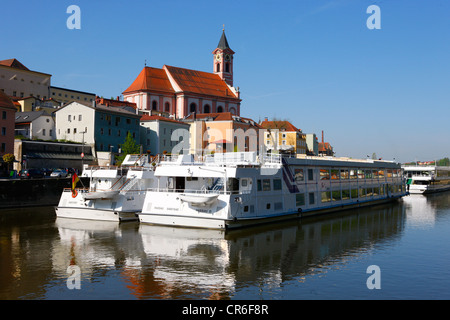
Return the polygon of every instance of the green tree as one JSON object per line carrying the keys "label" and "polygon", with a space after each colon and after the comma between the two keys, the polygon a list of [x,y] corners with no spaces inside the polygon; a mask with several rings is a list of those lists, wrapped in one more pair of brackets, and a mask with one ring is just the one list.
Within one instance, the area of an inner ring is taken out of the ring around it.
{"label": "green tree", "polygon": [[8,168],[8,172],[9,171],[11,170],[11,166],[13,163],[15,159],[15,158],[14,154],[7,153],[5,154],[4,154],[2,158],[3,158],[3,161],[7,164]]}
{"label": "green tree", "polygon": [[446,158],[441,159],[437,161],[437,165],[440,166],[450,166],[450,160],[447,156]]}
{"label": "green tree", "polygon": [[116,161],[118,165],[120,165],[128,154],[139,154],[140,152],[140,145],[136,143],[136,142],[133,138],[131,133],[129,131],[128,133],[123,144],[120,145],[122,153],[118,156],[116,156]]}

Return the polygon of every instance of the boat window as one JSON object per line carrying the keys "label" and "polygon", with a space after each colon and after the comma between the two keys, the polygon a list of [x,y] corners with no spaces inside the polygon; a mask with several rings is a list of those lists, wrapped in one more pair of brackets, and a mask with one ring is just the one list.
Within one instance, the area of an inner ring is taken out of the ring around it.
{"label": "boat window", "polygon": [[244,187],[246,187],[248,184],[248,180],[246,179],[242,179],[241,181],[241,185]]}
{"label": "boat window", "polygon": [[350,199],[350,190],[342,190],[342,200],[346,200]]}
{"label": "boat window", "polygon": [[331,200],[331,196],[329,191],[325,191],[327,192],[321,192],[321,201],[322,203],[326,202],[330,202]]}
{"label": "boat window", "polygon": [[378,187],[374,187],[373,190],[373,195],[376,196],[380,195],[380,188]]}
{"label": "boat window", "polygon": [[313,169],[308,169],[308,180],[310,181],[314,180]]}
{"label": "boat window", "polygon": [[341,192],[340,190],[336,190],[331,192],[332,196],[332,201],[340,201],[341,199]]}
{"label": "boat window", "polygon": [[372,170],[365,170],[365,178],[368,179],[372,179],[373,177]]}
{"label": "boat window", "polygon": [[339,171],[339,169],[331,169],[331,179],[334,180],[339,180],[340,176]]}
{"label": "boat window", "polygon": [[379,170],[378,173],[379,178],[384,178],[384,170]]}
{"label": "boat window", "polygon": [[296,194],[296,204],[297,208],[299,206],[304,206],[305,204],[305,194],[303,193],[298,193],[300,194]]}
{"label": "boat window", "polygon": [[359,191],[359,197],[362,198],[366,196],[366,190],[364,188],[360,188]]}
{"label": "boat window", "polygon": [[330,173],[328,169],[320,169],[320,180],[329,180],[330,178]]}
{"label": "boat window", "polygon": [[262,182],[263,187],[263,191],[269,191],[271,190],[270,183],[270,179],[263,179]]}
{"label": "boat window", "polygon": [[262,191],[262,182],[259,178],[257,181],[257,191]]}
{"label": "boat window", "polygon": [[358,197],[358,189],[351,189],[351,198],[353,199],[357,199]]}
{"label": "boat window", "polygon": [[364,174],[364,170],[360,169],[357,170],[358,179],[363,179],[365,178]]}
{"label": "boat window", "polygon": [[281,190],[282,188],[281,179],[274,179],[273,182],[273,189],[276,190]]}
{"label": "boat window", "polygon": [[228,191],[233,192],[239,191],[239,179],[235,178],[229,178],[228,180],[227,189]]}
{"label": "boat window", "polygon": [[272,204],[268,203],[266,205],[266,209],[270,209],[271,205]]}
{"label": "boat window", "polygon": [[341,169],[340,174],[340,179],[343,180],[349,179],[349,170],[347,169]]}
{"label": "boat window", "polygon": [[295,169],[294,174],[295,172],[295,182],[298,183],[304,181],[304,176],[303,169]]}
{"label": "boat window", "polygon": [[314,192],[310,192],[309,195],[309,204],[311,205],[315,204],[315,196]]}
{"label": "boat window", "polygon": [[350,169],[350,179],[357,179],[357,170],[355,169]]}

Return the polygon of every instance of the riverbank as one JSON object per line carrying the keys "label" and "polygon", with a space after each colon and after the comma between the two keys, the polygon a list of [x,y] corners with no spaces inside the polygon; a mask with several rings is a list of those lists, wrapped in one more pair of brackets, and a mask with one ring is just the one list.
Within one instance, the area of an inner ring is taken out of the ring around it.
{"label": "riverbank", "polygon": [[[50,206],[57,205],[64,188],[71,188],[72,178],[45,178],[43,179],[4,179],[0,180],[0,209],[7,208],[15,208],[35,206]],[[80,178],[84,186],[89,187],[89,178]],[[81,182],[77,185],[80,186]]]}

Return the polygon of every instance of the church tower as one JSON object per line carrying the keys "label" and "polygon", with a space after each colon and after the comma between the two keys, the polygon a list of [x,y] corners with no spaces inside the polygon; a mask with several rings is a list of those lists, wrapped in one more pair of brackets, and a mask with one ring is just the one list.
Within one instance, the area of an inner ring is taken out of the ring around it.
{"label": "church tower", "polygon": [[214,74],[218,74],[225,82],[231,86],[233,86],[233,56],[235,52],[230,48],[226,37],[224,29],[221,38],[217,47],[213,52],[214,61],[213,70]]}

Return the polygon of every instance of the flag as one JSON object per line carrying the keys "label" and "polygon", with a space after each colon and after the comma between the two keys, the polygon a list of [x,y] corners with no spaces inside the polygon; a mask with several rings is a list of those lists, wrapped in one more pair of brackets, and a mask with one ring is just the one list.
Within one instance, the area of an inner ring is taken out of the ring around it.
{"label": "flag", "polygon": [[77,193],[75,189],[76,187],[77,182],[78,184],[79,179],[76,173],[75,172],[72,176],[72,194],[76,194]]}

